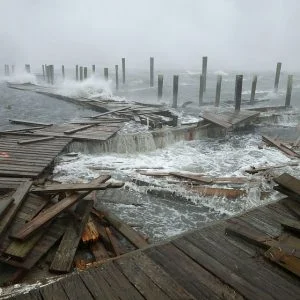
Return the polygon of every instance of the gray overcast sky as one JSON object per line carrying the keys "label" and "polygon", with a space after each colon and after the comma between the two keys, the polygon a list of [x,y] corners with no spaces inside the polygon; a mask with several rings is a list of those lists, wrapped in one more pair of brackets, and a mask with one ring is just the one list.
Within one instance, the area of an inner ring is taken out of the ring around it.
{"label": "gray overcast sky", "polygon": [[95,63],[110,66],[120,63],[120,57],[126,57],[128,66],[139,68],[148,67],[149,57],[154,55],[156,66],[189,69],[197,69],[201,67],[201,57],[206,54],[209,58],[209,68],[226,70],[231,69],[249,70],[274,69],[277,61],[282,61],[285,70],[300,71],[300,24],[299,17],[300,1],[294,0],[150,0],[0,0],[0,63],[29,63],[36,64],[49,63],[70,65]]}

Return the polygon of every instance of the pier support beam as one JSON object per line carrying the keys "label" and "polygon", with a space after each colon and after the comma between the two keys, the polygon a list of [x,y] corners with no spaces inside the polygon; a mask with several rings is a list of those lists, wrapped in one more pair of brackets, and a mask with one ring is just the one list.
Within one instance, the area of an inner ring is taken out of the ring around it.
{"label": "pier support beam", "polygon": [[78,70],[78,66],[77,64],[75,68],[76,70],[75,69],[76,77],[76,81],[78,81],[79,77]]}
{"label": "pier support beam", "polygon": [[290,107],[291,99],[292,89],[293,79],[293,75],[288,75],[287,88],[286,94],[285,107]]}
{"label": "pier support beam", "polygon": [[161,75],[158,75],[158,95],[157,93],[158,100],[161,100],[163,93],[163,75],[159,74]]}
{"label": "pier support beam", "polygon": [[243,75],[236,75],[235,90],[235,96],[234,101],[235,99],[235,110],[236,112],[240,111],[242,95],[242,89],[243,79]]}
{"label": "pier support beam", "polygon": [[255,100],[255,96],[257,81],[257,75],[254,75],[253,77],[251,90],[250,103],[251,104],[253,105]]}
{"label": "pier support beam", "polygon": [[48,84],[50,84],[50,70],[49,65],[46,65],[45,63],[45,69],[47,81]]}
{"label": "pier support beam", "polygon": [[108,81],[108,68],[104,68],[104,75],[105,81]]}
{"label": "pier support beam", "polygon": [[202,57],[202,67],[203,83],[203,92],[207,91],[206,90],[206,86],[207,70],[207,63],[208,59],[207,56],[203,56],[205,57]]}
{"label": "pier support beam", "polygon": [[200,76],[200,81],[199,96],[199,106],[203,105],[203,101],[204,87],[204,76],[202,73]]}
{"label": "pier support beam", "polygon": [[83,68],[81,65],[79,68],[80,77],[80,81],[83,81]]}
{"label": "pier support beam", "polygon": [[125,72],[125,58],[122,58],[122,75],[123,83],[124,85],[126,81],[125,76],[126,75]]}
{"label": "pier support beam", "polygon": [[31,69],[30,64],[25,64],[25,70],[27,73],[31,73]]}
{"label": "pier support beam", "polygon": [[13,65],[11,66],[12,74],[13,76],[15,73],[15,65]]}
{"label": "pier support beam", "polygon": [[220,104],[220,100],[221,90],[222,79],[222,75],[218,75],[217,78],[216,90],[215,105],[217,108]]}
{"label": "pier support beam", "polygon": [[274,92],[276,92],[277,94],[279,82],[281,69],[282,63],[280,62],[277,63],[275,78],[274,88]]}
{"label": "pier support beam", "polygon": [[150,87],[153,87],[154,85],[154,57],[150,57]]}
{"label": "pier support beam", "polygon": [[85,68],[84,66],[84,78],[86,81],[87,77],[87,71],[88,71],[86,66]]}
{"label": "pier support beam", "polygon": [[116,90],[120,89],[119,88],[119,80],[118,69],[118,65],[115,65],[115,75],[116,79],[115,77],[116,81]]}
{"label": "pier support beam", "polygon": [[178,75],[174,75],[173,78],[173,101],[172,108],[177,108],[178,94],[178,89],[179,77]]}
{"label": "pier support beam", "polygon": [[63,64],[62,66],[62,76],[64,80],[65,78],[65,69]]}
{"label": "pier support beam", "polygon": [[95,72],[95,64],[93,64],[92,67],[92,73],[94,76]]}
{"label": "pier support beam", "polygon": [[43,63],[42,68],[43,77],[44,81],[46,80],[45,71],[45,66]]}

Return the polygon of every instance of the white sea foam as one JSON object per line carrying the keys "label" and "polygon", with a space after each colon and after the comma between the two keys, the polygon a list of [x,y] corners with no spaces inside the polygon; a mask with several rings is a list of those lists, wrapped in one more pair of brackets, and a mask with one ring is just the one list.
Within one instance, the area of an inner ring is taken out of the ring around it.
{"label": "white sea foam", "polygon": [[229,74],[224,71],[220,70],[218,70],[213,73],[216,75],[228,76]]}
{"label": "white sea foam", "polygon": [[13,74],[9,76],[5,76],[1,78],[0,77],[0,81],[6,81],[11,83],[20,84],[30,83],[33,84],[37,84],[37,80],[35,75],[31,73],[28,73],[24,71],[18,71]]}

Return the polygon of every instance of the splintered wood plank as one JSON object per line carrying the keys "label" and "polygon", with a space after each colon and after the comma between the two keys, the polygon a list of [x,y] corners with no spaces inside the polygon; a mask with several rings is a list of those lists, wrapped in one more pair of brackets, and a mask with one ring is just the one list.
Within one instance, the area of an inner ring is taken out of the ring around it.
{"label": "splintered wood plank", "polygon": [[72,195],[65,198],[59,202],[58,202],[38,215],[32,220],[26,224],[24,226],[20,231],[12,235],[13,238],[20,240],[24,240],[27,238],[48,222],[61,213],[73,205],[77,202],[82,199],[90,193],[90,191],[79,194],[77,193],[73,193]]}
{"label": "splintered wood plank", "polygon": [[158,286],[166,295],[172,299],[176,299],[180,300],[187,299],[196,299],[189,293],[180,285],[162,268],[142,252],[140,252],[130,256],[130,258],[134,264],[154,282],[154,284]]}
{"label": "splintered wood plank", "polygon": [[204,114],[200,114],[200,118],[201,116],[203,119],[212,123],[220,126],[226,129],[229,129],[233,125],[223,119],[217,115],[206,112],[202,113]]}
{"label": "splintered wood plank", "polygon": [[293,192],[294,193],[300,196],[300,180],[293,176],[287,173],[285,173],[276,178],[274,178],[274,181],[282,187]]}
{"label": "splintered wood plank", "polygon": [[296,162],[291,162],[293,163],[288,163],[279,165],[271,166],[254,167],[252,167],[246,171],[245,169],[245,172],[251,174],[255,174],[259,172],[263,172],[269,170],[275,169],[278,168],[282,168],[288,166],[297,166],[300,164]]}
{"label": "splintered wood plank", "polygon": [[170,172],[170,175],[181,178],[188,179],[200,182],[202,183],[209,184],[213,182],[213,179],[208,177],[205,177],[201,175],[196,175],[188,174],[177,172]]}
{"label": "splintered wood plank", "polygon": [[115,236],[112,233],[109,227],[105,227],[106,232],[107,236],[108,237],[112,248],[114,253],[115,253],[116,256],[118,256],[122,254],[123,254],[123,252],[119,245],[119,243]]}
{"label": "splintered wood plank", "polygon": [[54,184],[43,187],[35,187],[31,189],[32,194],[33,193],[52,193],[67,192],[86,191],[101,190],[105,189],[110,186],[110,183],[94,184],[89,183],[91,184],[86,183],[88,184]]}
{"label": "splintered wood plank", "polygon": [[131,258],[126,257],[119,259],[114,263],[119,266],[122,272],[128,279],[138,290],[146,299],[172,299],[166,295],[144,272],[134,262]]}
{"label": "splintered wood plank", "polygon": [[240,276],[206,253],[184,238],[180,238],[173,241],[173,244],[203,267],[213,274],[225,283],[232,287],[239,293],[238,298],[243,298],[239,295],[242,295],[249,299],[273,299],[268,293],[260,289],[251,283],[246,279]]}
{"label": "splintered wood plank", "polygon": [[18,144],[22,145],[26,145],[28,144],[40,142],[47,141],[55,139],[55,137],[51,137],[52,136],[48,137],[44,137],[32,139],[20,140],[19,139]]}
{"label": "splintered wood plank", "polygon": [[110,257],[104,245],[101,241],[96,241],[90,245],[90,249],[92,252],[94,256],[96,261],[102,261]]}
{"label": "splintered wood plank", "polygon": [[280,222],[282,226],[286,229],[287,229],[296,233],[300,233],[300,221],[296,221],[288,219],[285,220]]}
{"label": "splintered wood plank", "polygon": [[278,265],[299,277],[300,277],[300,258],[295,257],[294,255],[290,255],[286,253],[279,247],[273,247],[266,251],[264,255],[267,258]]}
{"label": "splintered wood plank", "polygon": [[208,196],[213,197],[213,196],[220,197],[225,197],[229,199],[233,199],[247,195],[245,190],[237,189],[232,189],[218,188],[194,186],[193,187],[189,187],[190,190],[204,196]]}
{"label": "splintered wood plank", "polygon": [[89,216],[88,221],[84,228],[82,235],[82,240],[84,243],[88,242],[93,241],[93,242],[98,240],[100,236],[100,234],[97,229],[97,226],[94,221],[92,217],[93,216]]}
{"label": "splintered wood plank", "polygon": [[10,122],[16,124],[28,125],[39,126],[51,126],[54,124],[48,123],[36,122],[24,120],[14,119],[9,119]]}
{"label": "splintered wood plank", "polygon": [[20,184],[18,188],[12,196],[12,198],[14,201],[10,207],[6,214],[0,221],[0,236],[5,232],[15,216],[19,208],[26,197],[26,196],[32,185],[32,181],[28,180]]}
{"label": "splintered wood plank", "polygon": [[81,238],[83,230],[86,224],[91,210],[93,205],[93,200],[84,200],[80,203],[79,203],[75,211],[76,215],[80,216],[80,223],[76,222],[77,223],[70,222],[63,237],[58,249],[52,262],[50,267],[50,271],[60,273],[66,273],[70,271],[72,266],[73,261],[76,253],[77,248]]}
{"label": "splintered wood plank", "polygon": [[132,228],[120,219],[115,215],[110,212],[106,211],[104,212],[100,212],[100,215],[104,214],[105,219],[116,229],[123,235],[134,245],[138,248],[143,248],[149,245],[148,244],[133,228]]}
{"label": "splintered wood plank", "polygon": [[126,107],[121,108],[109,111],[96,115],[89,117],[93,119],[96,118],[101,117],[105,115],[108,115],[113,113],[122,111],[131,109],[131,107],[130,106],[126,106]]}
{"label": "splintered wood plank", "polygon": [[299,157],[300,155],[294,151],[284,144],[274,140],[274,139],[271,138],[266,136],[262,136],[264,142],[279,149],[280,150],[285,154],[292,157]]}
{"label": "splintered wood plank", "polygon": [[285,198],[283,201],[283,205],[288,208],[291,212],[291,213],[300,219],[300,204],[299,202],[289,198]]}
{"label": "splintered wood plank", "polygon": [[280,186],[274,186],[273,189],[291,198],[295,200],[300,201],[300,195],[295,193],[294,192],[279,185]]}

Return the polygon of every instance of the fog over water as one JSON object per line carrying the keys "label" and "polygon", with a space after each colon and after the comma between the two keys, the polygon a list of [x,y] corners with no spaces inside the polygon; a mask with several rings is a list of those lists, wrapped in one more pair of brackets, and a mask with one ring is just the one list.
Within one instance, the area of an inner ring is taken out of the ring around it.
{"label": "fog over water", "polygon": [[15,0],[0,0],[0,64],[17,64],[29,63],[39,65],[43,63],[64,64],[95,64],[111,66],[119,62],[121,57],[126,57],[131,68],[148,68],[148,56],[155,56],[157,66],[184,69],[199,69],[201,65],[201,57],[205,55],[209,56],[209,68],[231,70],[273,70],[277,61],[283,61],[283,71],[296,71],[300,69],[300,62],[298,58],[300,50],[299,27],[298,13],[300,8],[300,2],[296,0],[180,0],[129,0],[125,1],[71,0],[29,0],[25,1]]}

